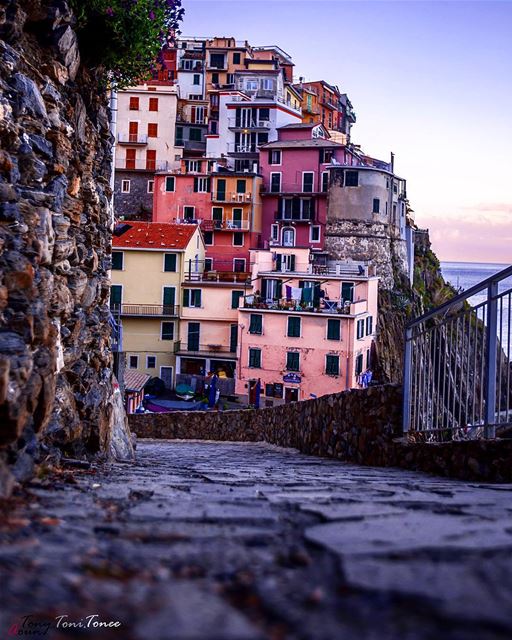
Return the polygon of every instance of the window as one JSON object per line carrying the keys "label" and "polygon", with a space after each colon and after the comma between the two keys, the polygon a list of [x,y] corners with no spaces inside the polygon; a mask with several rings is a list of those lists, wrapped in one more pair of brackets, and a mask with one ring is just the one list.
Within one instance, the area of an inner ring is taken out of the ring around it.
{"label": "window", "polygon": [[240,299],[243,297],[244,293],[243,291],[232,291],[231,302],[231,308],[234,309],[239,309]]}
{"label": "window", "polygon": [[357,323],[357,339],[360,339],[364,337],[365,325],[365,321],[363,320],[358,320]]}
{"label": "window", "polygon": [[210,246],[214,244],[213,233],[212,231],[205,231],[204,233],[203,231],[203,236],[205,244],[206,245]]}
{"label": "window", "polygon": [[363,369],[363,355],[361,354],[356,357],[355,364],[355,371],[356,375],[358,375],[362,373]]}
{"label": "window", "polygon": [[270,165],[280,165],[281,163],[281,151],[279,150],[271,150],[273,151],[269,151],[269,161],[268,161]]}
{"label": "window", "polygon": [[271,184],[270,191],[273,193],[279,193],[281,190],[281,173],[271,173],[270,176],[271,180]]}
{"label": "window", "polygon": [[371,351],[372,350],[368,349],[366,355],[366,369],[370,369],[371,365]]}
{"label": "window", "polygon": [[176,127],[176,132],[175,143],[177,146],[181,146],[184,144],[183,139],[183,127],[179,126]]}
{"label": "window", "polygon": [[193,77],[193,84],[196,85],[200,85],[200,82],[201,78],[200,74],[194,74]]}
{"label": "window", "polygon": [[156,123],[148,123],[148,137],[157,137],[158,135],[158,124]]}
{"label": "window", "polygon": [[393,191],[396,195],[398,191],[397,187],[397,184],[395,183],[393,183]]}
{"label": "window", "polygon": [[184,206],[183,209],[183,214],[184,220],[189,221],[195,220],[195,207],[191,206]]}
{"label": "window", "polygon": [[260,314],[250,314],[250,320],[249,333],[253,334],[262,335],[262,320],[263,316]]}
{"label": "window", "polygon": [[146,170],[149,170],[154,171],[156,168],[156,150],[147,150],[146,153]]}
{"label": "window", "polygon": [[174,340],[174,322],[162,322],[161,325],[161,340],[166,340],[170,341]]}
{"label": "window", "polygon": [[130,97],[129,102],[129,110],[139,110],[139,98],[137,97]]}
{"label": "window", "polygon": [[210,189],[210,179],[206,177],[194,177],[194,192],[203,193],[208,193]]}
{"label": "window", "polygon": [[223,69],[225,63],[224,58],[224,54],[217,54],[211,53],[210,56],[210,65],[211,67],[219,69]]}
{"label": "window", "polygon": [[339,356],[335,355],[326,355],[326,374],[328,375],[339,376]]}
{"label": "window", "polygon": [[154,191],[154,180],[148,180],[147,185],[147,192],[148,194],[152,194]]}
{"label": "window", "polygon": [[279,225],[275,224],[272,224],[271,227],[271,240],[276,241],[278,241],[279,237]]}
{"label": "window", "polygon": [[375,213],[379,213],[380,211],[380,199],[376,198],[374,198],[373,201],[373,207],[372,212]]}
{"label": "window", "polygon": [[158,111],[158,98],[151,97],[150,99],[149,97],[149,111]]}
{"label": "window", "polygon": [[126,151],[125,166],[126,169],[135,169],[136,167],[136,149],[127,149]]}
{"label": "window", "polygon": [[233,262],[233,266],[234,272],[241,273],[245,272],[246,264],[246,263],[245,259],[234,259]]}
{"label": "window", "polygon": [[241,54],[236,52],[234,53],[233,54],[233,64],[235,65],[239,65],[241,62]]}
{"label": "window", "polygon": [[300,369],[300,356],[299,352],[287,352],[286,359],[286,369],[289,371],[293,371],[298,372]]}
{"label": "window", "polygon": [[121,183],[121,192],[124,193],[128,194],[130,193],[131,181],[129,180],[122,180]]}
{"label": "window", "polygon": [[137,369],[138,367],[139,360],[139,356],[135,355],[130,355],[129,358],[129,368],[133,369]]}
{"label": "window", "polygon": [[328,319],[327,324],[327,340],[334,340],[339,341],[341,338],[341,321],[336,319]]}
{"label": "window", "polygon": [[328,191],[329,183],[329,172],[323,172],[322,175],[322,192],[326,192]]}
{"label": "window", "polygon": [[195,128],[190,128],[189,133],[189,140],[192,141],[202,142],[201,133],[201,129]]}
{"label": "window", "polygon": [[332,161],[333,154],[333,150],[331,149],[322,149],[320,152],[320,162],[323,164],[330,164]]}
{"label": "window", "polygon": [[148,369],[152,369],[156,368],[156,356],[152,356],[148,355],[146,358],[146,368]]}
{"label": "window", "polygon": [[342,289],[341,294],[343,301],[348,301],[352,302],[353,301],[354,293],[354,284],[352,283],[342,283]]}
{"label": "window", "polygon": [[263,121],[268,122],[270,119],[270,109],[268,108],[260,108],[258,111],[258,119],[261,123]]}
{"label": "window", "polygon": [[233,208],[232,211],[232,224],[234,228],[242,229],[243,215],[243,209],[239,208]]}
{"label": "window", "polygon": [[246,81],[246,90],[251,92],[253,91],[257,91],[258,89],[258,81],[253,79],[250,79]]}
{"label": "window", "polygon": [[176,292],[175,287],[167,287],[165,286],[162,293],[163,311],[164,314],[174,314],[175,310],[175,304]]}
{"label": "window", "polygon": [[357,187],[358,185],[358,171],[346,171],[345,174],[345,186],[350,187]]}
{"label": "window", "polygon": [[366,319],[366,335],[371,335],[373,331],[373,318],[372,316],[368,316]]}
{"label": "window", "polygon": [[120,308],[122,301],[122,286],[113,284],[112,283],[110,293],[110,308]]}
{"label": "window", "polygon": [[261,88],[264,90],[268,91],[272,91],[274,87],[274,82],[272,78],[263,78],[261,81]]}
{"label": "window", "polygon": [[321,230],[320,226],[310,226],[310,242],[312,242],[316,243],[320,242]]}
{"label": "window", "polygon": [[188,322],[187,349],[190,351],[199,351],[200,347],[200,323],[194,322]]}
{"label": "window", "polygon": [[300,317],[288,317],[287,336],[290,337],[301,337],[301,321]]}
{"label": "window", "polygon": [[249,367],[252,368],[261,368],[261,350],[259,349],[250,348],[249,351]]}
{"label": "window", "polygon": [[295,246],[295,230],[292,228],[283,228],[282,233],[282,245],[285,247],[291,247]]}
{"label": "window", "polygon": [[177,258],[176,254],[168,253],[167,252],[164,256],[164,272],[176,272]]}
{"label": "window", "polygon": [[213,269],[213,259],[211,258],[205,258],[205,271],[212,271]]}
{"label": "window", "polygon": [[166,192],[174,192],[175,190],[175,177],[173,176],[167,176],[166,179],[165,184],[165,188]]}
{"label": "window", "polygon": [[183,289],[183,307],[201,307],[201,289]]}
{"label": "window", "polygon": [[201,162],[197,160],[186,160],[185,163],[186,169],[188,173],[200,173],[201,169]]}
{"label": "window", "polygon": [[231,353],[236,353],[238,344],[238,324],[231,324],[230,327],[230,337],[229,335],[230,343],[229,349]]}
{"label": "window", "polygon": [[222,228],[223,216],[223,208],[221,207],[213,207],[212,210],[212,219],[216,228]]}
{"label": "window", "polygon": [[313,192],[314,174],[314,172],[304,172],[303,175],[303,192],[305,192],[309,193]]}
{"label": "window", "polygon": [[244,246],[244,234],[241,232],[237,232],[233,233],[233,246]]}
{"label": "window", "polygon": [[112,254],[112,270],[123,270],[124,262],[124,253],[120,251],[113,251]]}
{"label": "window", "polygon": [[218,125],[217,121],[214,121],[210,120],[210,133],[213,134],[217,134],[218,130]]}
{"label": "window", "polygon": [[239,180],[241,179],[237,180],[237,193],[242,193],[242,194],[246,193],[246,180],[243,179]]}
{"label": "window", "polygon": [[211,80],[212,84],[218,84],[219,82],[219,73],[217,72],[213,72],[212,75]]}

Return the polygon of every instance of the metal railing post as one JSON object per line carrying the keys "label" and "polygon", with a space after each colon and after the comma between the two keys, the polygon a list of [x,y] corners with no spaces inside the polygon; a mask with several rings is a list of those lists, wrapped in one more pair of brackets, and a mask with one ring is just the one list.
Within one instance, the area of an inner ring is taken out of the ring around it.
{"label": "metal railing post", "polygon": [[404,361],[403,399],[403,422],[402,420],[403,433],[407,433],[409,430],[411,406],[411,382],[412,360],[412,329],[408,328],[406,331],[406,335]]}
{"label": "metal railing post", "polygon": [[488,316],[486,341],[485,378],[485,438],[495,438],[496,410],[496,394],[497,386],[496,382],[497,370],[497,358],[498,304],[497,300],[498,290],[498,281],[491,281],[487,290]]}

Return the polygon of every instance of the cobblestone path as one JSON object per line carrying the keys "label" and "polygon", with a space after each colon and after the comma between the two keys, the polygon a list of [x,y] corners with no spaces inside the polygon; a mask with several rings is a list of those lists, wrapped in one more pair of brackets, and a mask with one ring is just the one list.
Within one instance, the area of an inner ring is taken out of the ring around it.
{"label": "cobblestone path", "polygon": [[[62,475],[59,481],[36,480],[29,488],[29,505],[24,501],[8,516],[2,514],[0,550],[0,638],[16,637],[75,638],[121,638],[125,640],[283,640],[287,639],[336,640],[479,640],[512,638],[512,489],[508,486],[456,482],[398,470],[367,468],[311,457],[263,444],[145,441],[139,443],[137,465],[121,465]],[[118,628],[97,624],[120,621]],[[82,628],[68,626],[81,620]]]}

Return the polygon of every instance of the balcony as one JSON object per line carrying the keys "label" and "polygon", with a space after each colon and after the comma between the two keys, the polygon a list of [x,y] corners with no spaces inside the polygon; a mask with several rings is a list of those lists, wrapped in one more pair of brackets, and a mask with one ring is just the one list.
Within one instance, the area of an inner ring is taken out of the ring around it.
{"label": "balcony", "polygon": [[196,62],[196,64],[192,65],[184,65],[183,62],[178,66],[178,71],[183,72],[201,72],[205,69],[204,68],[203,64],[200,62]]}
{"label": "balcony", "polygon": [[271,124],[269,120],[251,120],[248,122],[243,122],[238,118],[228,118],[228,127],[231,129],[254,130],[266,130],[271,128]]}
{"label": "balcony", "polygon": [[129,134],[118,132],[118,144],[124,144],[132,146],[140,146],[147,145],[148,141],[148,136],[140,134]]}
{"label": "balcony", "polygon": [[156,318],[177,317],[179,314],[179,305],[155,305],[133,304],[123,304],[112,305],[111,309],[113,313],[117,313],[122,317],[135,317]]}
{"label": "balcony", "polygon": [[304,113],[308,113],[312,115],[319,115],[320,113],[320,109],[316,106],[312,105],[308,105],[306,104],[302,109]]}
{"label": "balcony", "polygon": [[226,283],[249,284],[252,275],[248,272],[210,270],[210,271],[186,273],[184,277],[185,282],[189,283],[190,282]]}
{"label": "balcony", "polygon": [[261,192],[261,196],[272,196],[291,195],[295,195],[307,197],[320,196],[327,197],[327,191],[304,190],[304,185],[293,183],[281,183],[278,190],[263,188]]}
{"label": "balcony", "polygon": [[176,139],[175,146],[178,147],[182,147],[185,151],[198,152],[204,152],[206,148],[206,141],[177,140]]}
{"label": "balcony", "polygon": [[277,222],[281,222],[290,224],[293,223],[308,223],[316,221],[315,210],[307,212],[303,211],[297,215],[276,211],[274,215],[274,220]]}
{"label": "balcony", "polygon": [[233,358],[236,358],[236,349],[232,350],[230,346],[219,344],[200,344],[193,340],[191,341],[178,341],[174,343],[174,353],[180,355],[189,355],[210,357],[221,354],[229,355]]}
{"label": "balcony", "polygon": [[270,301],[255,301],[258,297],[251,295],[245,298],[242,303],[241,310],[249,310],[268,311],[290,313],[299,313],[322,315],[354,315],[367,311],[367,301],[360,301],[353,303],[349,301],[337,300],[321,300],[319,306],[315,307],[310,303],[300,303],[282,298],[278,300]]}
{"label": "balcony", "polygon": [[228,143],[228,152],[235,154],[252,154],[257,156],[259,152],[259,145],[251,143],[242,144]]}
{"label": "balcony", "polygon": [[211,198],[213,202],[226,203],[252,203],[252,192],[239,193],[229,192],[231,193],[219,192],[213,192]]}

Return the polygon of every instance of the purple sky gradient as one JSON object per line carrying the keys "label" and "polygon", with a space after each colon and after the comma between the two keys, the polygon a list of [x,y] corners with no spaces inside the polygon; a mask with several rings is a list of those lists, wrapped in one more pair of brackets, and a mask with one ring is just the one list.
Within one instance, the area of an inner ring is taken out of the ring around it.
{"label": "purple sky gradient", "polygon": [[339,86],[352,99],[358,119],[353,131],[353,140],[371,154],[387,160],[391,151],[395,151],[397,172],[408,180],[408,192],[418,225],[430,228],[434,247],[441,259],[512,263],[512,36],[512,2],[445,2],[301,0],[183,0],[186,13],[182,30],[184,35],[231,35],[254,44],[277,44],[291,54],[296,64],[295,73],[309,80],[324,79]]}

